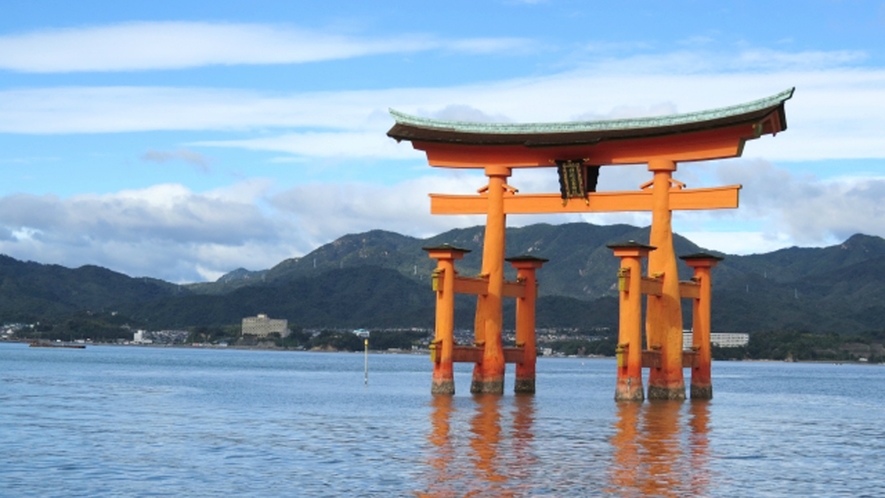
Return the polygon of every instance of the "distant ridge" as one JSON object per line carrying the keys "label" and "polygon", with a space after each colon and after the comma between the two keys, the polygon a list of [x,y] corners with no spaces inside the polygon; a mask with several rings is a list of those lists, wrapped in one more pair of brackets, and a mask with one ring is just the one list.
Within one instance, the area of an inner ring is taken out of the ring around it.
{"label": "distant ridge", "polygon": [[[189,326],[235,324],[244,316],[262,313],[289,319],[290,323],[314,327],[432,327],[433,298],[428,279],[435,264],[421,247],[449,243],[474,250],[457,265],[464,276],[479,273],[483,227],[458,229],[421,239],[381,230],[346,235],[302,257],[284,260],[270,269],[254,271],[239,268],[212,282],[180,286],[154,279],[132,278],[100,267],[88,266],[74,269],[17,260],[0,255],[0,322],[55,320],[83,311],[114,311],[126,316],[133,325],[149,328],[181,328]],[[885,239],[856,233],[841,244],[822,248],[788,248],[769,253],[744,256],[729,255],[714,271],[713,331],[748,332],[779,329],[840,333],[882,329],[885,304]],[[557,225],[542,224],[507,229],[507,255],[532,254],[551,260],[539,272],[541,302],[537,305],[539,327],[615,327],[617,322],[616,277],[618,263],[606,245],[615,242],[648,239],[648,228],[621,225],[599,226],[583,223]],[[473,300],[466,296],[458,298],[458,326],[471,328]],[[677,254],[688,254],[705,249],[674,233]],[[683,280],[691,275],[684,266],[679,270]],[[691,309],[685,302],[686,324]]]}

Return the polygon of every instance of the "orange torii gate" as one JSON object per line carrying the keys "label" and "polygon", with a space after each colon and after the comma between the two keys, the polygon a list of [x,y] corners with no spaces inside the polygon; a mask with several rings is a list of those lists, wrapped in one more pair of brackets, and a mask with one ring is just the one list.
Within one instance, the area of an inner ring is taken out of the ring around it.
{"label": "orange torii gate", "polygon": [[[465,250],[449,246],[425,248],[438,263],[433,285],[437,295],[437,322],[432,356],[435,366],[432,392],[453,394],[452,361],[475,362],[471,393],[502,393],[505,362],[517,363],[517,392],[534,392],[534,272],[544,260],[523,260],[517,282],[504,281],[506,214],[520,214],[649,211],[653,214],[649,246],[633,243],[611,246],[623,262],[620,274],[621,316],[618,353],[618,381],[615,398],[619,400],[644,400],[640,368],[649,367],[649,399],[684,399],[681,298],[694,298],[695,341],[707,341],[706,349],[698,342],[688,364],[693,367],[693,396],[712,397],[709,373],[709,272],[718,259],[708,255],[696,255],[686,261],[696,269],[693,283],[679,283],[672,239],[671,211],[737,208],[740,185],[691,189],[673,178],[678,163],[740,157],[746,141],[786,130],[785,101],[792,97],[793,88],[770,97],[731,107],[663,117],[606,121],[529,124],[451,122],[411,116],[390,110],[396,123],[387,133],[396,141],[409,140],[415,149],[425,151],[430,166],[483,169],[489,183],[473,195],[431,194],[431,214],[485,214],[487,218],[484,236],[481,274],[476,278],[457,277],[453,262],[463,256]],[[601,166],[646,164],[653,178],[636,191],[595,192]],[[560,184],[560,194],[521,194],[505,182],[515,168],[540,168],[557,168]],[[455,293],[477,294],[474,347],[454,345],[450,311]],[[517,309],[523,308],[522,322],[517,318],[517,348],[502,348],[502,297],[517,297]],[[646,338],[649,350],[641,351],[640,295],[647,295]],[[638,262],[648,256],[648,277],[641,277]],[[526,333],[531,332],[531,348],[527,347]]]}

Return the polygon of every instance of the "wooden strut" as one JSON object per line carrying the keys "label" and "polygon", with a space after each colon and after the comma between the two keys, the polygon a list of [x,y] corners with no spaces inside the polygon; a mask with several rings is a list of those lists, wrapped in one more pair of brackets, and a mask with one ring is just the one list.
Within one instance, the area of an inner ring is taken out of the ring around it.
{"label": "wooden strut", "polygon": [[[489,281],[487,277],[466,277],[454,275],[454,294],[481,295],[487,294]],[[472,346],[453,344],[452,362],[475,363],[482,361],[484,345],[481,341]],[[524,298],[526,294],[526,286],[524,281],[519,280],[515,281],[504,281],[502,296],[513,298]],[[515,347],[503,347],[505,363],[524,363],[524,345],[519,345]],[[439,290],[438,275],[433,282],[433,290]],[[431,356],[434,362],[440,361],[440,356]],[[442,343],[434,341],[437,345]]]}
{"label": "wooden strut", "polygon": [[[675,358],[667,358],[660,338],[656,340],[648,334],[648,350],[638,350],[643,341],[639,324],[641,313],[639,303],[642,297],[656,298],[663,294],[664,272],[647,277],[641,274],[641,260],[658,248],[630,241],[608,246],[621,261],[621,267],[618,273],[620,320],[616,352],[617,362],[617,381],[615,395],[616,401],[641,401],[645,398],[642,389],[642,369],[648,369],[649,377],[663,369],[668,362],[672,363]],[[679,347],[675,360],[679,369],[691,369],[691,399],[711,399],[713,395],[711,377],[710,312],[711,287],[710,272],[722,258],[712,254],[698,253],[679,257],[695,271],[690,281],[677,282],[675,299],[691,299],[693,316],[692,323],[693,336],[691,349],[686,351]]]}
{"label": "wooden strut", "polygon": [[[454,344],[454,296],[459,293],[483,296],[492,293],[491,280],[488,276],[470,277],[459,277],[454,266],[455,260],[461,259],[468,250],[444,244],[436,247],[425,247],[430,257],[437,260],[437,267],[432,274],[431,285],[437,296],[437,306],[435,336],[429,347],[431,360],[435,367],[431,393],[450,395],[455,393],[452,365],[457,362],[474,363],[478,367],[483,365],[486,361],[490,345],[486,340],[477,338],[473,345]],[[499,354],[498,360],[502,371],[507,362],[516,365],[514,393],[535,393],[536,350],[535,337],[535,304],[537,293],[536,271],[548,260],[531,256],[518,256],[506,259],[517,272],[517,280],[499,282],[498,296],[516,298],[516,347],[502,347],[500,333],[497,341],[491,344]]]}
{"label": "wooden strut", "polygon": [[[556,194],[519,194],[511,192],[503,196],[503,208],[505,214],[528,214],[653,211],[653,191],[647,190],[601,192],[587,193],[586,203],[579,199],[564,203],[562,197]],[[669,193],[671,210],[733,209],[738,207],[740,184],[713,188],[675,189]],[[451,215],[484,214],[488,211],[488,194],[472,195],[430,194],[431,204],[431,214],[438,215],[447,214]]]}

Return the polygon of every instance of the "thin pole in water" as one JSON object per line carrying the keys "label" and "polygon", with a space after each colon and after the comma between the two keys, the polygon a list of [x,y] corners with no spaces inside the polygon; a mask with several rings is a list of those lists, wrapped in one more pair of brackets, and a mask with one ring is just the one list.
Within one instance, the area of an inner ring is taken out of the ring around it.
{"label": "thin pole in water", "polygon": [[365,373],[364,382],[366,386],[368,382],[368,339],[365,339],[364,343],[365,347]]}

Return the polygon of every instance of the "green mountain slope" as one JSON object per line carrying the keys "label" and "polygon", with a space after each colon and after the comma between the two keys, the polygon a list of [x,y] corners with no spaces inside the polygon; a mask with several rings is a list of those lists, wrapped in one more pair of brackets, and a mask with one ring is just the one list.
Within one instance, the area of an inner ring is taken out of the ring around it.
{"label": "green mountain slope", "polygon": [[[435,264],[421,247],[448,243],[473,250],[457,265],[462,276],[479,273],[483,227],[452,230],[424,240],[379,230],[345,236],[300,258],[287,260],[267,270],[251,271],[238,269],[213,282],[184,287],[155,280],[130,277],[94,266],[71,269],[0,257],[0,321],[28,321],[66,317],[82,311],[116,311],[131,318],[133,324],[153,329],[239,323],[243,317],[263,313],[307,327],[432,327],[434,314],[429,278]],[[727,257],[714,271],[713,330],[745,332],[780,329],[825,332],[851,332],[882,329],[885,304],[885,239],[857,234],[839,245],[822,248],[790,248],[766,254]],[[628,240],[648,241],[648,229],[624,225],[600,226],[581,224],[535,225],[507,230],[507,255],[531,254],[551,260],[539,271],[538,327],[589,328],[617,326],[616,277],[618,262],[605,245]],[[455,326],[472,329],[474,297],[458,296]],[[674,234],[677,255],[697,252],[701,248],[684,238]],[[512,327],[513,300],[505,300],[505,326]],[[690,324],[690,304],[685,300],[686,327]],[[681,279],[690,277],[689,269],[680,267]]]}
{"label": "green mountain slope", "polygon": [[36,317],[55,317],[81,310],[104,311],[130,302],[148,302],[168,297],[188,295],[189,291],[173,284],[154,279],[134,278],[99,267],[88,265],[73,270],[57,265],[44,265],[32,262],[22,262],[0,254],[0,319],[7,321],[27,320]]}

